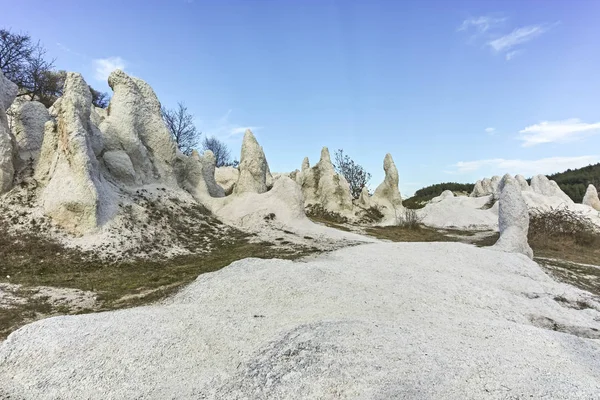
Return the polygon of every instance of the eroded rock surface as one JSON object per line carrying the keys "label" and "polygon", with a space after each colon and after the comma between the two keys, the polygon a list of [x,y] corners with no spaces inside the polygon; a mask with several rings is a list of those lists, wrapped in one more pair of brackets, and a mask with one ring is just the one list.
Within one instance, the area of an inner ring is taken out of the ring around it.
{"label": "eroded rock surface", "polygon": [[2,70],[0,73],[0,194],[10,190],[13,184],[15,169],[14,165],[16,153],[15,140],[9,128],[6,111],[13,101],[17,94],[18,86],[3,76]]}
{"label": "eroded rock surface", "polygon": [[253,133],[248,128],[244,135],[240,159],[238,180],[234,189],[234,193],[238,194],[247,192],[256,193],[265,193],[267,190],[267,182],[268,164],[263,149],[258,143]]}
{"label": "eroded rock surface", "polygon": [[94,120],[100,121],[100,130],[103,134],[104,144],[107,151],[123,151],[128,155],[135,172],[135,183],[140,184],[159,183],[176,187],[177,182],[174,170],[174,166],[176,159],[176,147],[169,131],[161,117],[160,104],[152,88],[145,82],[140,79],[131,77],[121,70],[116,70],[110,74],[108,82],[114,93],[111,99],[107,115],[104,117],[100,111],[95,110]]}
{"label": "eroded rock surface", "polygon": [[548,179],[545,175],[540,174],[535,176],[531,180],[531,188],[533,192],[546,196],[556,197],[559,198],[569,205],[574,203],[572,199],[562,191],[556,182]]}
{"label": "eroded rock surface", "polygon": [[74,233],[83,234],[97,227],[102,219],[102,206],[107,194],[106,184],[100,172],[99,165],[92,149],[90,138],[89,122],[92,97],[87,84],[79,73],[68,72],[64,87],[64,94],[53,106],[53,119],[45,124],[45,134],[39,161],[35,172],[36,178],[43,187],[40,199],[45,212],[57,224]]}
{"label": "eroded rock surface", "polygon": [[596,210],[600,211],[600,201],[597,190],[596,189],[594,185],[590,184],[589,184],[585,194],[583,198],[582,204],[588,205]]}
{"label": "eroded rock surface", "polygon": [[499,201],[499,214],[498,219],[500,236],[494,247],[499,250],[524,254],[529,258],[533,258],[533,252],[528,243],[527,237],[529,226],[529,214],[527,205],[521,193],[521,189],[519,183],[508,174],[502,180],[499,186],[500,190]]}

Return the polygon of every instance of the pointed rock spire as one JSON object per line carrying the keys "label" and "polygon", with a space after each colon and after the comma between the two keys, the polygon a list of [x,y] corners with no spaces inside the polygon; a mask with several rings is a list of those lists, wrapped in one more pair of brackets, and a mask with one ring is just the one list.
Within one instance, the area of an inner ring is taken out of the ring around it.
{"label": "pointed rock spire", "polygon": [[585,194],[583,198],[582,204],[587,205],[595,209],[596,210],[600,211],[600,201],[597,190],[596,189],[594,185],[590,184],[589,184]]}
{"label": "pointed rock spire", "polygon": [[239,177],[233,193],[242,193],[246,192],[259,193],[263,193],[267,191],[267,185],[266,183],[268,167],[265,155],[262,148],[257,141],[250,129],[247,129],[244,135],[242,146],[239,168]]}
{"label": "pointed rock spire", "polygon": [[533,252],[527,241],[527,237],[529,226],[529,214],[527,205],[522,195],[519,183],[508,174],[502,180],[499,186],[500,190],[499,201],[499,226],[500,236],[494,247],[499,250],[524,254],[529,258],[533,258]]}

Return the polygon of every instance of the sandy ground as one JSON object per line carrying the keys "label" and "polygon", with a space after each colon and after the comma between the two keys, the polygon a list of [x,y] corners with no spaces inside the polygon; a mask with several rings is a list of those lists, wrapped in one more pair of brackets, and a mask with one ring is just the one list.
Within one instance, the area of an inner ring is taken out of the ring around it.
{"label": "sandy ground", "polygon": [[[26,326],[10,335],[0,346],[0,395],[14,399],[245,398],[249,399],[352,398],[384,399],[397,398],[493,399],[523,398],[592,399],[600,392],[600,305],[588,293],[551,280],[536,264],[525,257],[457,243],[375,243],[347,248],[302,262],[276,260],[244,259],[216,272],[203,275],[174,297],[156,305],[105,313],[50,318]],[[588,304],[583,310],[569,307],[570,301]]]}

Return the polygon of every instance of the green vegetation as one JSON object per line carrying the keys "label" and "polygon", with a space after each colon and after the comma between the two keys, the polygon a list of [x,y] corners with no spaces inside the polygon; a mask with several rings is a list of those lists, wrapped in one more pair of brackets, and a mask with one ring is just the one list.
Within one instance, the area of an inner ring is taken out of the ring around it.
{"label": "green vegetation", "polygon": [[598,188],[600,188],[600,163],[577,169],[569,169],[563,172],[550,175],[548,175],[548,178],[557,182],[560,187],[571,199],[577,203],[581,203],[584,195],[589,184],[592,184]]}
{"label": "green vegetation", "polygon": [[423,208],[427,201],[428,201],[435,197],[439,196],[443,191],[448,190],[455,192],[464,192],[466,195],[472,192],[474,184],[467,184],[452,182],[447,182],[445,183],[441,183],[428,186],[421,189],[417,190],[413,196],[407,199],[403,200],[403,205],[408,208],[413,209]]}

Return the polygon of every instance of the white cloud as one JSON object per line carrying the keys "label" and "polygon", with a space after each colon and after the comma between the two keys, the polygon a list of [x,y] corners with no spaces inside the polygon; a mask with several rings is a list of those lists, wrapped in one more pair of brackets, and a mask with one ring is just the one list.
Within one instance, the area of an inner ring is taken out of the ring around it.
{"label": "white cloud", "polygon": [[111,72],[117,69],[124,70],[126,66],[126,62],[122,58],[117,56],[118,57],[111,57],[100,59],[93,59],[94,72],[94,76],[96,80],[102,81],[106,81]]}
{"label": "white cloud", "polygon": [[517,55],[524,52],[524,50],[513,50],[515,51],[511,51],[507,53],[506,52],[505,58],[508,62],[509,61],[515,57]]}
{"label": "white cloud", "polygon": [[521,135],[519,139],[523,141],[522,147],[529,147],[544,143],[561,142],[566,142],[578,139],[586,135],[595,134],[600,132],[600,122],[592,123],[586,123],[576,118],[566,119],[568,120],[556,121],[543,121],[538,124],[529,126],[519,131]]}
{"label": "white cloud", "polygon": [[587,155],[576,157],[553,157],[534,160],[506,159],[499,158],[470,161],[465,162],[461,161],[453,165],[454,170],[446,172],[453,173],[469,173],[485,169],[487,174],[491,174],[502,175],[506,173],[519,174],[530,176],[538,174],[548,174],[563,171],[569,168],[580,168],[600,161],[600,155]]}
{"label": "white cloud", "polygon": [[243,125],[234,123],[230,121],[230,117],[232,113],[232,110],[228,110],[224,116],[220,118],[213,124],[211,128],[206,131],[207,136],[213,136],[217,137],[222,140],[232,141],[237,139],[244,134],[247,129],[249,129],[255,133],[263,127],[257,126]]}
{"label": "white cloud", "polygon": [[478,17],[475,17],[464,20],[461,25],[458,29],[458,31],[465,31],[473,28],[480,33],[483,33],[487,31],[492,27],[506,20],[506,18],[495,18],[487,16],[482,16]]}
{"label": "white cloud", "polygon": [[485,132],[491,135],[492,135],[495,133],[496,129],[493,127],[487,127],[489,128],[485,128]]}
{"label": "white cloud", "polygon": [[494,51],[499,52],[509,51],[509,50],[518,45],[529,41],[539,36],[548,30],[549,26],[539,25],[531,25],[515,29],[510,33],[495,39],[487,42],[487,45],[491,47]]}

